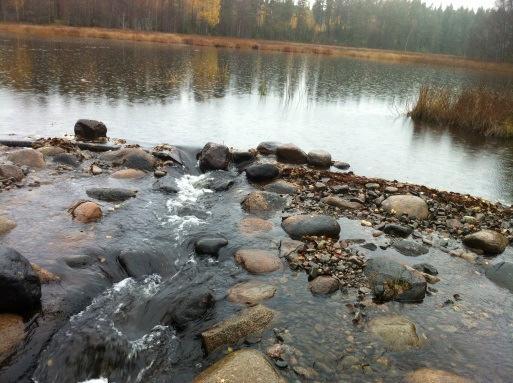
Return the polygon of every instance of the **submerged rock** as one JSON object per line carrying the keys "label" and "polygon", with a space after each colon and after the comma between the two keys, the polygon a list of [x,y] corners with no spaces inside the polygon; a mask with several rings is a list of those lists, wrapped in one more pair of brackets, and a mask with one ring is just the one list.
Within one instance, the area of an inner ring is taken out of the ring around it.
{"label": "submerged rock", "polygon": [[276,181],[271,183],[265,186],[264,189],[266,191],[284,195],[291,195],[297,193],[299,189],[298,186],[292,183],[282,180],[278,180]]}
{"label": "submerged rock", "polygon": [[0,235],[8,233],[16,227],[16,223],[14,221],[2,216],[0,216]]}
{"label": "submerged rock", "polygon": [[340,226],[336,220],[333,217],[324,215],[296,215],[298,216],[293,216],[286,219],[282,222],[282,227],[292,239],[299,240],[306,236],[324,236],[332,238],[338,238],[340,233]]}
{"label": "submerged rock", "polygon": [[306,153],[294,144],[282,144],[277,147],[276,151],[277,159],[281,162],[293,164],[307,164],[307,157]]}
{"label": "submerged rock", "polygon": [[339,289],[340,285],[339,281],[335,278],[330,276],[319,276],[309,282],[309,287],[310,291],[314,294],[325,295],[333,293]]}
{"label": "submerged rock", "polygon": [[508,289],[513,293],[513,263],[509,262],[502,261],[489,267],[486,271],[486,276],[491,280],[500,286],[504,287]]}
{"label": "submerged rock", "polygon": [[413,229],[412,227],[396,224],[386,224],[382,231],[387,234],[393,236],[399,237],[406,238],[412,234],[413,233]]}
{"label": "submerged rock", "polygon": [[124,148],[119,150],[110,152],[103,154],[101,158],[106,161],[111,161],[114,166],[123,166],[130,169],[135,169],[147,171],[153,171],[156,163],[155,157],[148,153],[144,150],[140,148]]}
{"label": "submerged rock", "polygon": [[427,284],[425,278],[419,273],[415,271],[411,271],[399,263],[391,259],[384,257],[368,259],[364,272],[367,277],[375,298],[377,301],[389,301],[391,300],[408,303],[415,302],[421,302],[425,296]]}
{"label": "submerged rock", "polygon": [[393,195],[384,200],[382,204],[383,209],[389,213],[399,216],[406,215],[412,218],[420,219],[422,220],[428,218],[429,214],[428,204],[422,198],[412,195]]}
{"label": "submerged rock", "polygon": [[38,277],[41,284],[48,284],[54,282],[60,281],[60,277],[55,274],[36,264],[32,263],[31,264],[31,265],[34,271]]}
{"label": "submerged rock", "polygon": [[285,199],[276,193],[272,193],[263,191],[255,191],[246,196],[242,203],[242,207],[246,212],[257,215],[264,216],[270,215],[270,213],[280,210],[284,207],[285,203]]}
{"label": "submerged rock", "polygon": [[408,374],[405,379],[405,383],[473,383],[474,381],[470,379],[459,376],[453,373],[441,370],[437,370],[425,368],[422,368]]}
{"label": "submerged rock", "polygon": [[365,207],[364,205],[358,202],[351,201],[337,196],[330,196],[323,198],[321,201],[326,204],[332,206],[337,207],[341,209],[355,210],[364,209]]}
{"label": "submerged rock", "polygon": [[240,151],[236,150],[231,152],[231,157],[234,163],[236,164],[240,164],[249,163],[255,160],[256,156],[254,151]]}
{"label": "submerged rock", "polygon": [[60,154],[66,153],[66,150],[59,146],[44,146],[42,147],[37,149],[38,151],[42,153],[44,157],[52,157],[57,155]]}
{"label": "submerged rock", "polygon": [[239,229],[241,233],[246,234],[250,234],[262,232],[267,232],[273,229],[273,224],[271,221],[267,220],[257,217],[247,217],[242,220],[239,225]]}
{"label": "submerged rock", "polygon": [[35,150],[30,148],[25,148],[27,149],[22,149],[9,153],[7,157],[9,161],[13,162],[16,166],[26,166],[39,169],[44,168],[45,164],[43,154]]}
{"label": "submerged rock", "polygon": [[262,142],[257,146],[257,150],[260,154],[267,155],[276,154],[277,149],[280,144],[281,143],[275,142]]}
{"label": "submerged rock", "polygon": [[213,170],[226,170],[230,162],[230,152],[227,146],[214,143],[211,142],[206,144],[202,150],[199,155],[199,166],[201,171],[205,172]]}
{"label": "submerged rock", "polygon": [[309,166],[320,168],[328,169],[332,164],[332,160],[331,155],[329,152],[322,150],[313,150],[315,151],[310,151],[307,156],[307,161]]}
{"label": "submerged rock", "polygon": [[24,177],[25,176],[22,169],[18,166],[14,165],[3,164],[5,165],[0,165],[0,179],[13,179],[17,182],[20,182]]}
{"label": "submerged rock", "polygon": [[350,168],[350,164],[346,162],[339,161],[335,161],[333,164],[334,167],[341,170],[346,170]]}
{"label": "submerged rock", "polygon": [[261,305],[258,305],[247,309],[217,324],[213,327],[207,330],[201,334],[205,350],[209,353],[224,345],[230,345],[235,343],[249,335],[256,332],[260,332],[270,324],[274,315],[273,311]]}
{"label": "submerged rock", "polygon": [[0,364],[12,354],[15,350],[18,345],[24,340],[25,336],[25,328],[23,320],[20,316],[11,314],[0,314]]}
{"label": "submerged rock", "polygon": [[480,250],[489,255],[496,255],[500,254],[504,252],[509,243],[508,239],[502,234],[492,230],[481,230],[481,231],[468,235],[464,237],[463,242],[467,247]]}
{"label": "submerged rock", "polygon": [[109,202],[122,202],[128,199],[136,197],[137,191],[132,190],[128,189],[116,188],[93,188],[87,190],[86,193],[90,198],[94,198],[98,200]]}
{"label": "submerged rock", "polygon": [[2,299],[0,299],[0,312],[6,312],[24,315],[39,309],[41,305],[41,284],[29,261],[14,249],[6,247],[0,247],[0,288],[2,295]]}
{"label": "submerged rock", "polygon": [[138,179],[142,178],[146,176],[146,174],[144,171],[136,169],[122,169],[112,173],[111,177],[118,179]]}
{"label": "submerged rock", "polygon": [[193,185],[200,188],[209,189],[218,192],[225,191],[231,188],[235,183],[237,176],[231,172],[222,170],[216,170],[208,173],[202,180],[198,181]]}
{"label": "submerged rock", "polygon": [[75,138],[78,140],[97,140],[101,139],[106,138],[107,132],[107,127],[102,122],[94,120],[85,119],[81,119],[76,122],[74,128]]}
{"label": "submerged rock", "polygon": [[217,383],[221,382],[226,383],[283,383],[287,381],[282,378],[263,354],[258,351],[249,349],[244,349],[231,353],[204,371],[194,379],[193,383]]}
{"label": "submerged rock", "polygon": [[258,281],[251,281],[238,284],[229,289],[228,299],[233,302],[250,305],[254,305],[263,301],[271,298],[275,295],[276,291],[276,287],[270,284]]}
{"label": "submerged rock", "polygon": [[282,265],[280,260],[273,252],[265,250],[255,249],[240,249],[235,254],[235,260],[246,270],[251,273],[257,274],[268,273],[273,272],[280,269]]}
{"label": "submerged rock", "polygon": [[175,177],[168,175],[166,176],[161,178],[156,181],[153,185],[153,189],[160,192],[170,194],[178,193],[180,189],[178,185]]}
{"label": "submerged rock", "polygon": [[75,168],[79,166],[80,165],[80,161],[78,157],[72,154],[67,153],[63,153],[61,154],[57,154],[52,157],[52,161],[55,163],[64,165],[69,166]]}
{"label": "submerged rock", "polygon": [[198,240],[195,244],[195,249],[196,253],[201,254],[213,255],[217,255],[220,249],[228,245],[228,241],[224,238],[220,237],[205,237]]}
{"label": "submerged rock", "polygon": [[275,164],[265,163],[263,164],[256,164],[249,166],[246,170],[246,176],[250,181],[255,182],[263,182],[270,181],[275,179],[279,176],[280,172],[279,168]]}
{"label": "submerged rock", "polygon": [[438,271],[435,267],[430,264],[426,263],[421,263],[419,264],[413,265],[413,268],[416,270],[426,274],[434,276],[438,275]]}
{"label": "submerged rock", "polygon": [[406,256],[417,257],[428,253],[429,249],[426,247],[415,241],[402,239],[400,240],[395,240],[392,245],[398,252]]}
{"label": "submerged rock", "polygon": [[97,221],[101,219],[103,215],[101,207],[97,204],[93,202],[89,201],[83,201],[78,204],[70,209],[73,218],[77,221],[83,223],[89,223]]}
{"label": "submerged rock", "polygon": [[368,324],[369,330],[376,336],[381,339],[389,351],[400,352],[419,347],[421,346],[421,342],[417,334],[415,324],[406,318],[398,315],[386,315],[388,316],[379,317],[372,319]]}

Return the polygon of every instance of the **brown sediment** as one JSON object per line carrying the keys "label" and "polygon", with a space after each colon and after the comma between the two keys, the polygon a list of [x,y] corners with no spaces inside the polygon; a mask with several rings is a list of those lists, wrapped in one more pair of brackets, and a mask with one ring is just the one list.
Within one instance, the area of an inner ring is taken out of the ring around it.
{"label": "brown sediment", "polygon": [[494,71],[513,74],[513,65],[508,63],[502,63],[474,60],[451,55],[423,53],[348,47],[333,45],[325,45],[277,41],[246,39],[230,37],[192,35],[156,32],[147,32],[132,30],[62,26],[63,25],[43,25],[0,23],[0,32],[4,32],[47,37],[65,37],[92,38],[173,44],[181,44],[197,46],[237,49],[245,49],[291,53],[300,53],[326,55],[395,62],[405,62],[466,68],[476,70]]}

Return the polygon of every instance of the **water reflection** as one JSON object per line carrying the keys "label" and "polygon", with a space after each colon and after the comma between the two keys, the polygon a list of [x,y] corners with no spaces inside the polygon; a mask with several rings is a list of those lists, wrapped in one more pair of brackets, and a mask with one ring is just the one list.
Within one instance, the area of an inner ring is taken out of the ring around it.
{"label": "water reflection", "polygon": [[511,179],[513,144],[481,138],[459,132],[415,126],[402,115],[406,104],[414,99],[420,85],[427,83],[455,86],[484,83],[496,87],[512,87],[512,78],[488,73],[438,67],[365,61],[323,56],[285,54],[112,41],[21,38],[4,35],[0,43],[0,133],[59,135],[70,132],[77,118],[86,117],[100,119],[108,124],[111,135],[143,142],[164,141],[189,145],[199,145],[209,140],[222,141],[233,146],[246,147],[263,140],[293,141],[307,149],[323,148],[331,151],[337,159],[351,162],[354,170],[362,174],[429,184],[437,187],[476,194],[496,200],[513,201]]}

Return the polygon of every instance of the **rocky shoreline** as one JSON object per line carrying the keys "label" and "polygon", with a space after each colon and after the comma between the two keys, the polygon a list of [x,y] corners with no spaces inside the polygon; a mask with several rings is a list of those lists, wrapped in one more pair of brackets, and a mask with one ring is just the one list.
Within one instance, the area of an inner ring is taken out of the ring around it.
{"label": "rocky shoreline", "polygon": [[[27,193],[70,177],[79,179],[107,177],[122,182],[130,182],[130,187],[107,187],[100,182],[84,191],[82,199],[75,200],[68,208],[69,220],[84,226],[82,232],[97,226],[132,200],[145,199],[145,194],[137,185],[151,178],[151,191],[174,198],[182,194],[181,180],[191,167],[210,176],[200,180],[199,188],[216,194],[234,190],[243,176],[252,188],[240,198],[240,210],[245,215],[237,227],[241,234],[250,238],[277,230],[282,230],[276,246],[263,247],[252,245],[231,247],[231,240],[215,233],[203,235],[193,243],[196,256],[215,260],[227,250],[232,261],[249,276],[266,276],[289,268],[297,275],[305,273],[312,296],[328,297],[338,291],[354,296],[348,315],[353,325],[363,327],[387,345],[402,350],[421,345],[414,325],[402,317],[368,318],[367,310],[385,306],[387,302],[418,304],[438,290],[433,286],[441,280],[437,268],[426,262],[407,264],[385,256],[370,256],[373,252],[391,249],[408,258],[421,257],[433,249],[467,261],[484,270],[490,280],[513,292],[513,264],[506,260],[490,265],[492,259],[506,250],[513,239],[513,208],[471,196],[435,190],[424,186],[359,176],[348,171],[348,164],[333,161],[329,153],[319,150],[306,153],[295,145],[264,142],[254,149],[243,151],[208,142],[192,159],[180,148],[165,144],[149,149],[120,140],[110,143],[106,140],[107,127],[96,121],[80,120],[75,127],[76,140],[52,138],[33,141],[4,140],[0,152],[0,197],[9,193]],[[301,381],[321,381],[313,367],[301,365],[293,348],[288,345],[286,330],[274,329],[274,344],[265,343],[267,358],[262,352],[240,346],[261,343],[254,338],[271,327],[278,313],[262,304],[276,294],[275,284],[255,279],[233,285],[227,293],[228,301],[248,307],[194,334],[201,337],[204,352],[215,356],[222,349],[241,348],[218,361],[195,378],[194,382],[214,382],[222,378],[229,382],[282,382],[285,378]],[[50,286],[62,283],[62,276],[32,263],[15,249],[2,245],[0,260],[0,284],[9,298],[0,304],[0,334],[9,341],[0,350],[0,363],[7,361],[2,370],[9,371],[9,365],[23,350],[29,325],[49,303],[40,297]],[[96,259],[64,253],[68,267],[83,270],[97,262],[111,284],[122,280],[122,275],[134,278],[163,273],[163,259],[151,261],[131,258],[124,252],[112,260],[103,254]],[[171,303],[165,316],[167,324],[180,331],[209,313],[217,298],[208,291]],[[474,381],[446,371],[429,368],[421,368],[403,375],[404,382],[469,382]],[[341,218],[357,222],[372,240],[341,238]],[[345,356],[339,363],[342,369],[358,365],[359,372],[376,370],[389,362],[382,360],[373,368]],[[0,219],[0,236],[8,236],[16,227],[17,217],[1,214]],[[35,376],[50,378],[53,374],[41,366],[53,360],[43,355]],[[24,376],[33,375],[34,367],[28,366]],[[275,226],[276,219],[280,221],[281,229]]]}

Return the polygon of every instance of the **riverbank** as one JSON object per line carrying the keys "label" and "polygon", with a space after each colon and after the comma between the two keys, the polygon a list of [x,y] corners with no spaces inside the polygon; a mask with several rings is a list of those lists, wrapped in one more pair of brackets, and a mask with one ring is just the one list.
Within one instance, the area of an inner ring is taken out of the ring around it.
{"label": "riverbank", "polygon": [[97,28],[74,27],[57,25],[41,25],[0,23],[0,32],[14,33],[24,35],[36,35],[42,37],[67,37],[109,39],[169,44],[180,44],[221,48],[238,49],[245,49],[291,53],[317,54],[394,62],[406,62],[435,65],[490,71],[513,74],[513,64],[477,61],[449,55],[393,51],[373,49],[344,47],[340,46],[248,39],[243,39],[227,37],[190,35],[154,32]]}
{"label": "riverbank", "polygon": [[[329,153],[320,150],[306,153],[296,146],[266,142],[246,152],[211,143],[202,148],[184,148],[166,144],[143,148],[118,140],[94,145],[60,139],[8,140],[0,148],[3,251],[8,245],[10,256],[39,265],[56,278],[41,278],[41,308],[22,305],[2,309],[0,332],[12,329],[8,350],[2,349],[1,381],[84,381],[98,377],[110,382],[139,378],[149,381],[206,382],[231,373],[235,382],[250,382],[263,375],[269,382],[351,380],[413,383],[433,379],[463,382],[507,381],[511,375],[510,359],[512,286],[507,274],[513,256],[509,244],[513,237],[511,207],[468,196],[395,181],[361,177],[350,172],[348,164],[333,161]],[[106,133],[105,125],[92,121],[80,121],[74,132],[87,140]]]}

